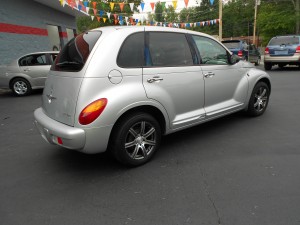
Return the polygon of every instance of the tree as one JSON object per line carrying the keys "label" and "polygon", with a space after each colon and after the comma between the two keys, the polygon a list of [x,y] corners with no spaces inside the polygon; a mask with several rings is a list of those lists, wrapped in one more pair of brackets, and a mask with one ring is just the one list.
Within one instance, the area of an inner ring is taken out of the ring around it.
{"label": "tree", "polygon": [[296,32],[295,27],[296,29],[297,20],[296,13],[290,13],[294,11],[294,4],[286,4],[286,2],[278,1],[263,1],[260,7],[257,21],[259,33],[264,36],[263,44],[267,44],[271,37],[278,35],[292,34]]}
{"label": "tree", "polygon": [[154,18],[156,22],[162,22],[164,21],[163,12],[163,5],[159,2],[158,1],[155,5],[155,11]]}

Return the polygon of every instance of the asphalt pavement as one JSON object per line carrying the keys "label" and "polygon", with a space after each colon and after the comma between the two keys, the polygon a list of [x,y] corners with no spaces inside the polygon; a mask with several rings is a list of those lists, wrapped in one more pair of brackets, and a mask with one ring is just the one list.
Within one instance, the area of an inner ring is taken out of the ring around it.
{"label": "asphalt pavement", "polygon": [[109,225],[182,225],[186,224],[205,225],[300,225],[300,122],[299,118],[300,108],[299,100],[300,92],[300,70],[292,67],[281,70],[276,69],[269,72],[272,79],[272,92],[268,108],[263,116],[251,119],[242,113],[238,113],[179,132],[164,137],[161,148],[148,164],[132,169],[124,167],[113,160],[108,154],[86,155],[47,144],[40,136],[33,125],[33,111],[41,105],[41,91],[35,91],[30,97],[14,97],[10,91],[0,91],[0,224],[7,225],[94,225],[98,224]]}

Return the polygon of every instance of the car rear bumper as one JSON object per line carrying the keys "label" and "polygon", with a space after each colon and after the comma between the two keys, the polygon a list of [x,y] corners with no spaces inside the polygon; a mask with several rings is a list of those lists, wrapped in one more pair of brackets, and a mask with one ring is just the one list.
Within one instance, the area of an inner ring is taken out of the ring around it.
{"label": "car rear bumper", "polygon": [[264,62],[277,63],[294,63],[292,64],[296,63],[300,63],[300,54],[296,53],[292,56],[275,56],[265,55],[264,58]]}
{"label": "car rear bumper", "polygon": [[61,146],[65,148],[91,154],[94,153],[104,152],[106,150],[112,126],[106,127],[95,128],[87,129],[78,128],[69,126],[56,121],[47,116],[42,109],[43,108],[39,108],[34,111],[35,124],[37,128],[41,135],[48,143]]}

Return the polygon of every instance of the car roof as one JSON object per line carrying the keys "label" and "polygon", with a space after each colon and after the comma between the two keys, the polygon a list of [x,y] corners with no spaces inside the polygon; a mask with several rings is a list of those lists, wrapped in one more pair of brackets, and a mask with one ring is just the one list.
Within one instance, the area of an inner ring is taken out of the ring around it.
{"label": "car roof", "polygon": [[127,30],[129,29],[133,31],[141,31],[141,29],[148,31],[157,31],[170,32],[174,32],[185,33],[201,35],[207,37],[215,39],[213,36],[200,32],[183,29],[177,28],[168,27],[156,26],[107,26],[105,27],[98,28],[91,30],[93,31],[97,31],[112,32],[114,31],[126,29]]}

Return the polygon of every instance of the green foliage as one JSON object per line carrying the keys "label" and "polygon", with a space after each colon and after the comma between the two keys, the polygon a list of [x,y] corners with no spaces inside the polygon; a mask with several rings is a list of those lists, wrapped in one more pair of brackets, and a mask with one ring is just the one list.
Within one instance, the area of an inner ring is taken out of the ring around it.
{"label": "green foliage", "polygon": [[274,36],[278,35],[293,34],[295,33],[296,21],[296,16],[295,9],[293,4],[287,4],[287,2],[272,2],[264,1],[261,5],[259,11],[257,23],[260,34],[264,36],[263,43],[266,45],[270,39]]}
{"label": "green foliage", "polygon": [[159,22],[163,22],[164,21],[163,12],[163,5],[159,2],[158,1],[155,5],[155,13],[153,17],[155,21]]}

